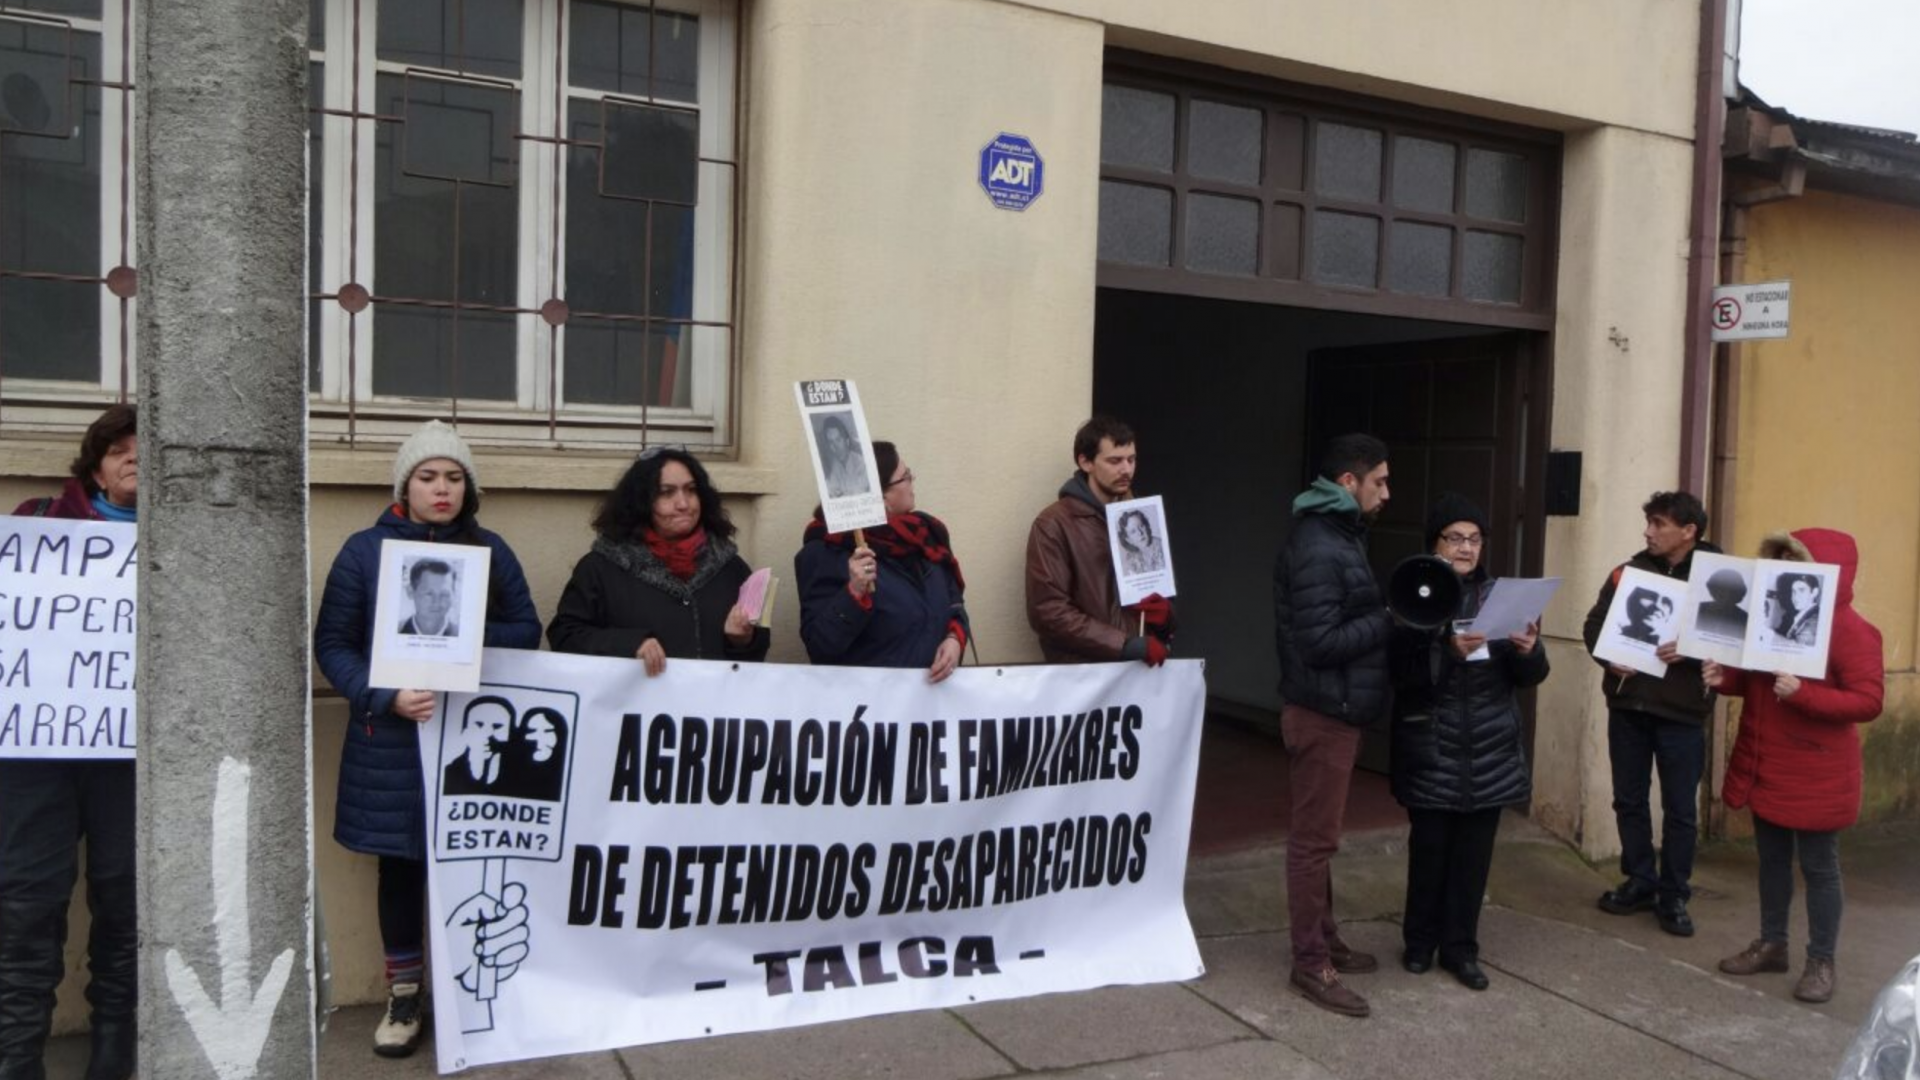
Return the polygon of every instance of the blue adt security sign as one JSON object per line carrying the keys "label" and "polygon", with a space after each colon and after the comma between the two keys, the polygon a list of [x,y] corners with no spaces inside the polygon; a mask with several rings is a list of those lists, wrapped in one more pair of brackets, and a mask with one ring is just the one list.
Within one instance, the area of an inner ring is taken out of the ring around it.
{"label": "blue adt security sign", "polygon": [[1043,162],[1033,145],[1026,137],[1002,132],[981,150],[979,166],[979,182],[995,206],[1004,209],[1021,211],[1041,195],[1043,188]]}

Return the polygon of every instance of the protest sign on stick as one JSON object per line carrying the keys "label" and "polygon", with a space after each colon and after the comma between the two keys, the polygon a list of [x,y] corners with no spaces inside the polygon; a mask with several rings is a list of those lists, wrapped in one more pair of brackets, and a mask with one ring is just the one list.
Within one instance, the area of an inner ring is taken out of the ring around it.
{"label": "protest sign on stick", "polygon": [[135,690],[137,546],[134,524],[22,516],[0,516],[0,758],[79,759],[132,759],[137,749]]}
{"label": "protest sign on stick", "polygon": [[816,476],[824,520],[829,532],[842,533],[884,525],[887,519],[883,496],[884,478],[879,477],[871,445],[871,438],[857,390],[851,380],[810,380],[796,383],[796,396]]}
{"label": "protest sign on stick", "polygon": [[1110,503],[1106,507],[1110,550],[1117,581],[1119,600],[1123,607],[1135,604],[1152,593],[1171,598],[1176,594],[1172,557],[1162,498],[1158,495]]}
{"label": "protest sign on stick", "polygon": [[[462,1019],[441,1024],[435,1041],[441,1070],[1111,985],[1192,979],[1204,972],[1182,897],[1205,689],[1201,662],[965,668],[935,687],[919,671],[675,660],[656,678],[629,660],[491,649],[477,694],[453,694],[422,733],[422,766],[439,786],[430,847],[432,956],[435,998]],[[528,780],[511,765],[536,739],[514,733],[544,709],[565,726],[550,760],[573,764]]]}

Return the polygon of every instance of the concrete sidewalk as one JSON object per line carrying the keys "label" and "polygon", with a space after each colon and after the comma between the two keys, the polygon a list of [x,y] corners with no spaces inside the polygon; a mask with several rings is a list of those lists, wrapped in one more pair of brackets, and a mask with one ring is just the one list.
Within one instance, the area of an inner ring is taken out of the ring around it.
{"label": "concrete sidewalk", "polygon": [[[1617,918],[1598,911],[1593,902],[1614,880],[1611,867],[1595,868],[1520,817],[1510,815],[1503,830],[1481,934],[1490,990],[1474,994],[1440,970],[1409,976],[1397,964],[1404,869],[1404,831],[1351,835],[1336,863],[1336,902],[1349,942],[1380,954],[1382,971],[1350,981],[1375,1007],[1371,1019],[1349,1020],[1314,1008],[1285,989],[1288,956],[1280,847],[1197,861],[1190,869],[1186,896],[1209,972],[1194,983],[1100,990],[469,1070],[481,1080],[632,1080],[636,1078],[992,1078],[1041,1071],[1068,1077],[1145,1078],[1482,1078],[1829,1078],[1879,988],[1920,945],[1920,823],[1849,832],[1842,842],[1847,898],[1834,1002],[1808,1007],[1790,997],[1803,949],[1804,911],[1795,908],[1795,973],[1738,980],[1717,974],[1715,963],[1758,935],[1752,846],[1710,845],[1701,853],[1692,908],[1700,933],[1689,940],[1664,935],[1649,913]],[[332,1079],[431,1077],[431,1051],[399,1063],[377,1059],[369,1045],[378,1010],[366,1006],[337,1013],[323,1042],[321,1076]],[[59,1039],[49,1061],[55,1080],[82,1076],[85,1039]]]}

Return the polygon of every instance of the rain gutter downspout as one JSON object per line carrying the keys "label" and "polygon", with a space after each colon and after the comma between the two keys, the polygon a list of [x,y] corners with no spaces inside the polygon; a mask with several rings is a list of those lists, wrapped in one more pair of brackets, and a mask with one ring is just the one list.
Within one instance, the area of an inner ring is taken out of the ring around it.
{"label": "rain gutter downspout", "polygon": [[1715,277],[1723,182],[1722,148],[1726,113],[1724,83],[1728,0],[1700,0],[1694,151],[1687,272],[1679,478],[1679,489],[1702,494],[1708,477],[1708,436],[1711,402],[1712,349],[1709,314]]}

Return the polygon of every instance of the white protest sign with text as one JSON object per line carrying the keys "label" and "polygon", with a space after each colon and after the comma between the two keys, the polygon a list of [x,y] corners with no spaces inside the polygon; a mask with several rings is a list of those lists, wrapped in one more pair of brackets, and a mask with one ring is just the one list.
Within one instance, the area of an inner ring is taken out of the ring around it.
{"label": "white protest sign with text", "polygon": [[1160,495],[1106,504],[1110,551],[1117,579],[1119,601],[1123,607],[1132,605],[1155,593],[1170,598],[1177,594],[1163,502]]}
{"label": "white protest sign with text", "polygon": [[1657,575],[1636,567],[1623,568],[1610,608],[1593,651],[1594,657],[1647,674],[1663,677],[1668,665],[1656,656],[1660,644],[1675,640],[1678,629],[1677,613],[1686,596],[1687,581]]}
{"label": "white protest sign with text", "polygon": [[966,668],[934,686],[918,671],[672,660],[656,679],[630,660],[490,649],[478,694],[448,694],[420,740],[429,796],[432,953],[438,1007],[436,1045],[442,1072],[483,1064],[1112,985],[1191,979],[1204,972],[1182,897],[1205,689],[1201,662]]}
{"label": "white protest sign with text", "polygon": [[488,547],[388,539],[381,542],[380,580],[376,603],[374,644],[370,667],[370,685],[389,689],[472,690],[478,685],[492,550]]}
{"label": "white protest sign with text", "polygon": [[884,525],[887,519],[883,495],[884,478],[880,478],[871,446],[871,438],[857,390],[852,380],[811,380],[795,383],[796,395],[816,476],[824,520],[829,532],[838,533]]}
{"label": "white protest sign with text", "polygon": [[135,659],[136,642],[137,532],[134,524],[22,516],[0,516],[0,758],[77,759],[130,759],[136,756]]}

